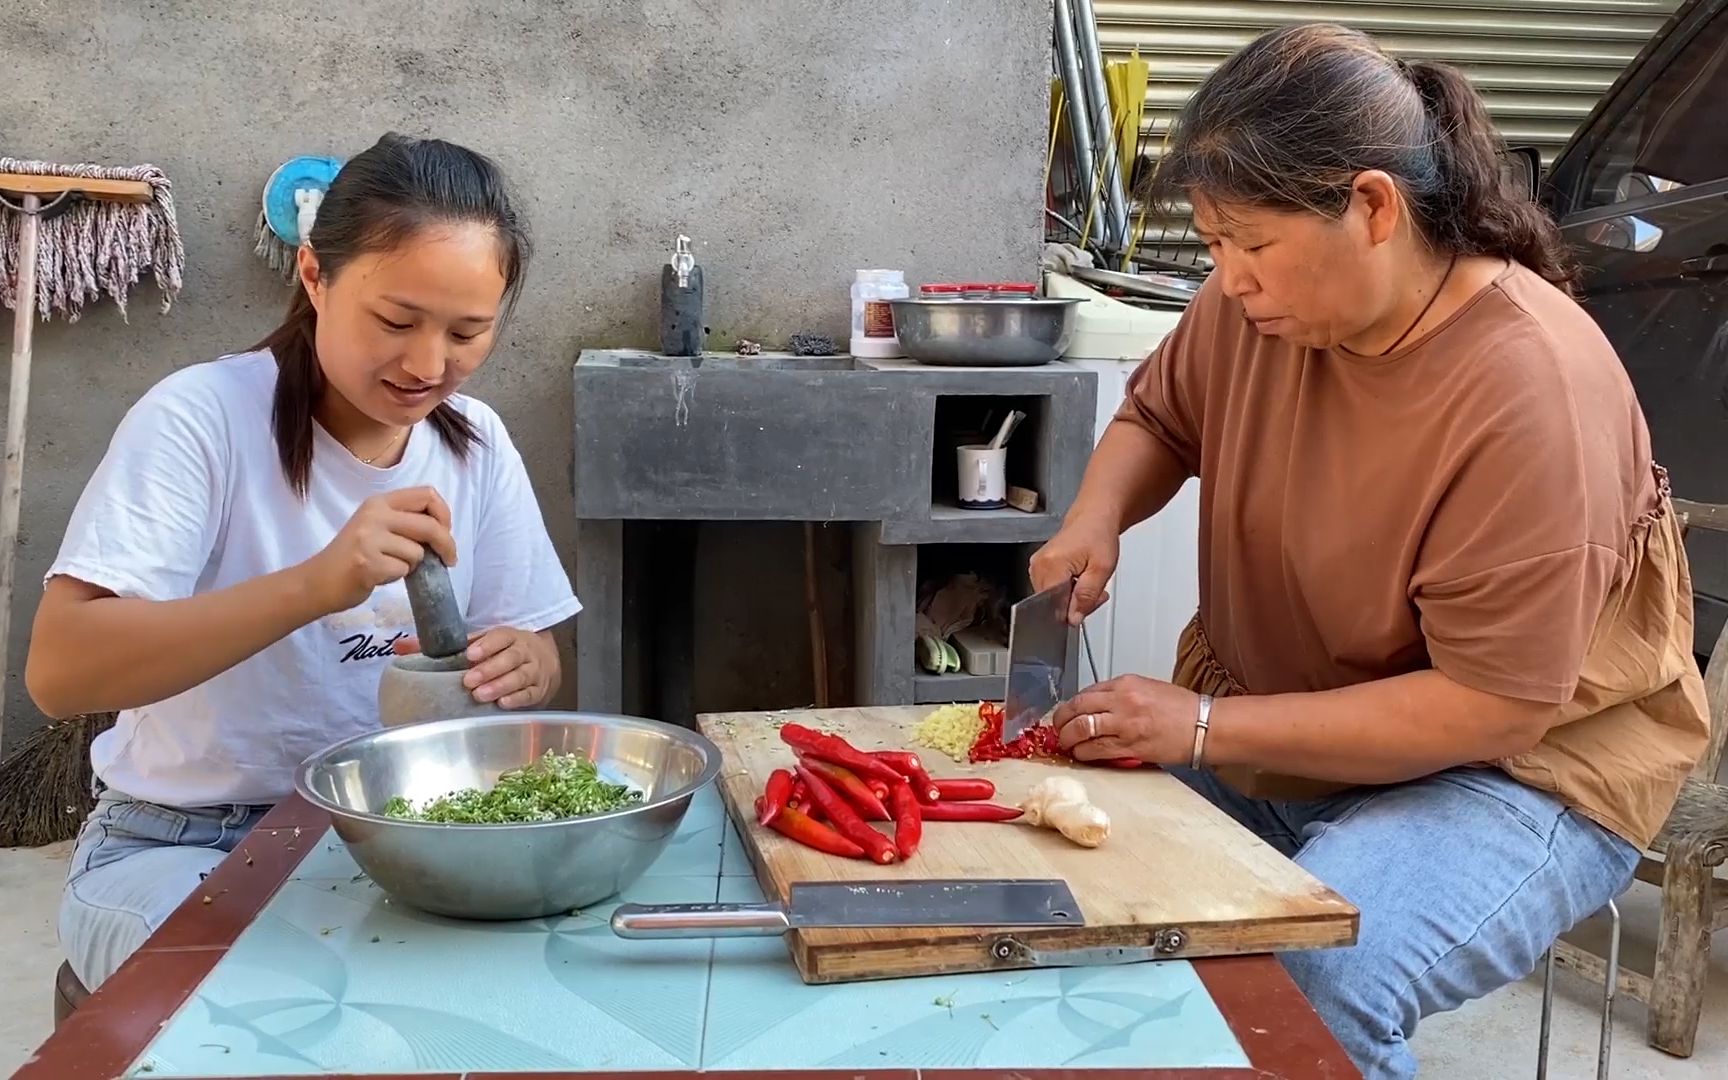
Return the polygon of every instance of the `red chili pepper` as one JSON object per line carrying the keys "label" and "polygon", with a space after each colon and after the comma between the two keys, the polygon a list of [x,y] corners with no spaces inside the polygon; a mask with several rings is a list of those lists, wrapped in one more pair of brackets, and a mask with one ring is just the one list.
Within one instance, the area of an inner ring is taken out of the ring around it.
{"label": "red chili pepper", "polygon": [[910,785],[905,782],[894,786],[889,794],[895,822],[895,845],[901,862],[910,859],[918,847],[922,832],[922,817],[919,803]]}
{"label": "red chili pepper", "polygon": [[937,802],[942,796],[938,793],[930,775],[923,767],[917,755],[902,751],[876,751],[872,756],[893,768],[906,778],[913,789],[915,796],[922,802]]}
{"label": "red chili pepper", "polygon": [[951,778],[934,780],[934,785],[938,793],[938,801],[960,802],[965,801],[988,800],[995,795],[995,786],[990,780],[982,778]]}
{"label": "red chili pepper", "polygon": [[759,824],[766,826],[770,824],[776,815],[786,808],[794,786],[792,774],[786,769],[776,769],[771,772],[766,782],[762,799],[762,805],[758,812]]}
{"label": "red chili pepper", "polygon": [[875,777],[890,785],[903,779],[892,767],[861,752],[840,737],[821,733],[795,722],[788,722],[779,729],[782,741],[800,753],[848,768],[863,778]]}
{"label": "red chili pepper", "polygon": [[799,808],[807,807],[809,803],[809,795],[807,786],[800,780],[794,779],[792,791],[789,797],[787,805]]}
{"label": "red chili pepper", "polygon": [[1002,740],[1004,712],[1000,706],[987,702],[979,704],[979,713],[984,725],[969,751],[969,759],[974,762],[1000,760],[1004,758],[1026,759],[1040,757],[1063,759],[1071,757],[1060,746],[1056,729],[1049,725],[1035,725],[1007,743]]}
{"label": "red chili pepper", "polygon": [[861,859],[865,857],[864,849],[826,825],[819,823],[799,810],[790,807],[783,809],[768,826],[782,835],[807,846],[834,855],[849,858]]}
{"label": "red chili pepper", "polygon": [[909,773],[913,770],[921,767],[921,763],[916,754],[907,751],[889,750],[870,751],[870,756],[889,765],[904,778],[910,779]]}
{"label": "red chili pepper", "polygon": [[998,822],[1009,821],[1021,816],[1024,812],[1019,808],[978,801],[960,802],[944,802],[922,804],[921,811],[924,820],[943,821],[989,821]]}
{"label": "red chili pepper", "polygon": [[872,861],[883,864],[892,863],[895,858],[894,847],[887,837],[871,828],[831,786],[801,760],[797,767],[798,774],[807,784],[815,805],[820,807],[836,831],[845,838],[860,846]]}
{"label": "red chili pepper", "polygon": [[868,784],[848,769],[807,755],[798,755],[799,763],[809,768],[836,789],[866,821],[892,821],[889,811]]}
{"label": "red chili pepper", "polygon": [[870,778],[864,782],[869,790],[881,801],[886,805],[890,797],[890,786],[878,778]]}

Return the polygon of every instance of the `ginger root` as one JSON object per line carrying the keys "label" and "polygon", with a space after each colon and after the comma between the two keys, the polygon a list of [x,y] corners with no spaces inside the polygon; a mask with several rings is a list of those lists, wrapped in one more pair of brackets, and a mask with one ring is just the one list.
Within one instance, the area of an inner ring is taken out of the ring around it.
{"label": "ginger root", "polygon": [[1049,777],[1037,784],[1019,805],[1029,825],[1054,829],[1076,844],[1087,847],[1097,847],[1109,836],[1110,820],[1102,808],[1090,803],[1083,785],[1071,777],[1058,775]]}

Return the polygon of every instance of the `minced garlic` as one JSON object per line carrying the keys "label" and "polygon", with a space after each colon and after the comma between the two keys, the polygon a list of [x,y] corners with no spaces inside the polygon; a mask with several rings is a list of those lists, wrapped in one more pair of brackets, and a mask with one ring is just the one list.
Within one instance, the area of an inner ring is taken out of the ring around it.
{"label": "minced garlic", "polygon": [[946,704],[936,708],[927,715],[912,732],[912,739],[917,745],[940,751],[959,763],[969,763],[969,751],[986,725],[976,704]]}

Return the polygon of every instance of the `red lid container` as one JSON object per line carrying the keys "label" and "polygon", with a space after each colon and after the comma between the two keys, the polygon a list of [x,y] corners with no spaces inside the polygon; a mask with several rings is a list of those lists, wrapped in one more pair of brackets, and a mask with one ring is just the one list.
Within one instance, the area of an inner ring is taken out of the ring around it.
{"label": "red lid container", "polygon": [[942,283],[926,283],[919,286],[920,296],[926,298],[957,298],[962,294],[964,287],[958,284]]}

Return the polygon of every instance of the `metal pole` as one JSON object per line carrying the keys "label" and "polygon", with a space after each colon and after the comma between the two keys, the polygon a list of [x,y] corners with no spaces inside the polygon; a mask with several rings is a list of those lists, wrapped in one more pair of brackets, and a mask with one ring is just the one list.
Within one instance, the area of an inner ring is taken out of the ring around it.
{"label": "metal pole", "polygon": [[[1094,152],[1089,115],[1086,79],[1080,65],[1071,0],[1054,0],[1054,28],[1057,59],[1061,78],[1065,88],[1069,126],[1076,160],[1076,170],[1080,189],[1077,194],[1075,218],[1085,227],[1086,205],[1095,186]],[[1107,243],[1105,225],[1101,217],[1092,222],[1088,232],[1090,238],[1101,245]]]}
{"label": "metal pole", "polygon": [[[10,674],[10,631],[17,542],[20,526],[23,469],[26,440],[26,419],[30,387],[32,338],[38,303],[36,283],[41,200],[37,194],[23,193],[14,308],[14,325],[5,447],[3,487],[0,491],[0,671]],[[5,718],[5,681],[0,679],[0,723]]]}
{"label": "metal pole", "polygon": [[1095,12],[1092,0],[1072,0],[1074,27],[1078,35],[1079,62],[1088,84],[1090,112],[1094,126],[1094,142],[1104,163],[1104,193],[1110,221],[1108,233],[1118,247],[1126,248],[1128,237],[1128,216],[1123,178],[1115,133],[1115,118],[1109,98],[1102,54],[1097,34]]}

